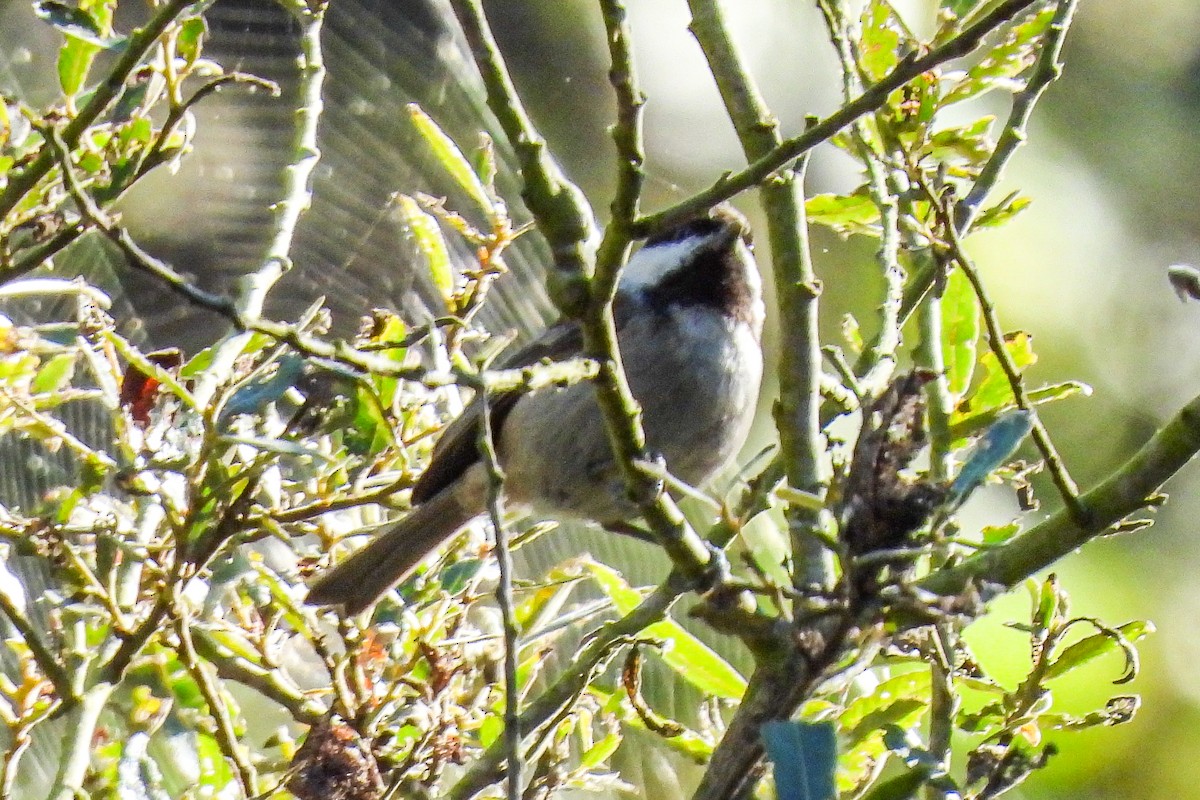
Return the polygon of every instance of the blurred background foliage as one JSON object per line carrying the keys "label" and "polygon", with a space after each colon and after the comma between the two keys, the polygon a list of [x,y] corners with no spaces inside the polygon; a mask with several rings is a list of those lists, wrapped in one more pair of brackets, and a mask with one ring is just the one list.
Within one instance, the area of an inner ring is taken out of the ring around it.
{"label": "blurred background foliage", "polygon": [[[1168,264],[1200,261],[1200,48],[1200,6],[1190,0],[1143,0],[1133,3],[1084,1],[1066,46],[1064,75],[1037,107],[1029,143],[1011,164],[1006,183],[1033,198],[1034,208],[1000,230],[971,238],[970,248],[984,268],[1006,328],[1032,331],[1041,361],[1029,371],[1032,384],[1078,378],[1094,386],[1095,394],[1047,407],[1044,417],[1077,478],[1085,487],[1112,468],[1184,401],[1200,391],[1200,360],[1188,357],[1200,344],[1200,309],[1178,303],[1165,281]],[[1153,619],[1161,632],[1140,644],[1144,669],[1132,687],[1145,701],[1133,725],[1074,734],[1061,755],[1013,795],[1028,798],[1200,798],[1190,765],[1200,760],[1200,693],[1197,689],[1199,591],[1194,576],[1200,553],[1191,520],[1200,519],[1200,477],[1193,469],[1167,486],[1172,498],[1150,531],[1097,542],[1058,570],[1078,610],[1116,623],[1137,618]],[[373,33],[369,50],[353,28],[330,31],[331,96],[325,153],[318,179],[336,199],[315,208],[298,244],[301,266],[288,280],[313,284],[279,295],[292,312],[310,295],[326,291],[342,305],[343,324],[353,324],[354,310],[410,297],[411,286],[393,284],[378,264],[398,252],[379,219],[388,193],[422,173],[401,141],[403,100],[388,79],[406,59],[440,123],[461,138],[476,130],[481,108],[455,92],[462,63],[434,16],[394,37]],[[276,131],[260,107],[226,102],[202,110],[195,155],[185,163],[185,180],[162,178],[188,192],[150,181],[128,199],[126,217],[150,249],[217,288],[222,266],[255,261],[262,249],[251,238],[275,192],[269,184],[283,158],[270,145],[289,126],[286,102]],[[607,126],[613,114],[597,8],[591,0],[502,0],[489,5],[493,25],[533,116],[568,170],[601,211],[613,186]],[[629,8],[646,93],[650,176],[646,208],[683,197],[741,162],[740,151],[698,49],[686,30],[687,12],[682,0],[635,0]],[[789,133],[802,129],[804,116],[836,109],[840,92],[834,59],[813,5],[792,0],[738,0],[727,7],[770,104]],[[835,339],[843,310],[869,321],[879,288],[872,243],[818,232],[817,267],[826,287],[824,330]],[[27,0],[0,0],[0,85],[33,93],[56,53],[56,34],[33,18]],[[1027,599],[1017,592],[967,632],[981,660],[1001,679],[1018,680],[1028,654],[1020,634],[1002,628],[1002,620],[1025,618]],[[229,50],[247,63],[227,65],[286,79],[292,56],[261,31],[256,17],[231,15],[228,30],[243,35]],[[1121,665],[1115,657],[1090,666],[1056,689],[1065,711],[1091,709],[1110,694]],[[855,185],[849,162],[826,146],[813,155],[810,191],[846,191]],[[208,337],[217,324],[145,314],[148,338]],[[534,329],[550,309],[535,291],[515,291],[511,315],[494,323]],[[1015,513],[1006,497],[982,497],[967,511],[983,519]],[[160,310],[165,302],[150,286],[130,289],[134,308]],[[354,8],[360,22],[389,12],[391,3],[333,0]],[[918,28],[933,2],[898,0],[894,4]],[[544,258],[533,241],[512,259]],[[238,11],[270,3],[219,3]],[[452,190],[427,183],[421,187],[434,194]],[[142,13],[128,2],[121,13]]]}
{"label": "blurred background foliage", "polygon": [[[1165,281],[1166,266],[1200,259],[1200,6],[1190,0],[1149,0],[1133,3],[1083,1],[1066,43],[1064,74],[1040,103],[1031,125],[1030,141],[1015,159],[995,196],[1018,186],[1034,206],[1007,226],[972,237],[968,247],[982,264],[1006,328],[1033,332],[1040,361],[1029,371],[1032,383],[1078,378],[1094,386],[1094,395],[1048,406],[1042,414],[1080,484],[1089,486],[1140,444],[1161,421],[1200,388],[1200,318],[1196,307],[1180,304]],[[1200,640],[1194,634],[1200,615],[1200,587],[1195,579],[1200,553],[1195,520],[1200,519],[1200,475],[1190,469],[1166,486],[1171,498],[1149,531],[1095,542],[1058,569],[1076,610],[1115,621],[1153,619],[1160,632],[1139,644],[1144,670],[1131,687],[1145,703],[1132,725],[1072,734],[1064,753],[1013,795],[1028,798],[1196,798],[1200,793],[1192,765],[1200,754]],[[612,113],[605,103],[603,42],[596,39],[595,9],[587,0],[506,3],[496,22],[536,117],[573,174],[597,196],[609,187],[608,163],[593,156],[607,146],[604,127]],[[687,12],[682,2],[644,0],[630,6],[648,105],[650,203],[700,188],[739,159],[738,147],[694,42],[686,32]],[[805,114],[825,114],[839,103],[834,61],[811,3],[753,1],[728,4],[763,90],[786,131],[800,131]],[[841,309],[852,309],[862,321],[878,295],[870,243],[827,238],[817,252],[817,269],[826,286],[823,329],[835,336]],[[969,642],[1000,678],[1016,679],[1026,668],[1021,635],[1001,625],[1024,614],[1028,600],[1015,592],[966,632]],[[1110,693],[1119,665],[1114,658],[1056,686],[1056,698],[1069,711],[1093,707]],[[813,155],[810,191],[847,191],[853,184],[837,154],[827,147]],[[927,19],[929,3],[903,0],[894,3],[914,24]],[[974,511],[991,518],[1002,510],[975,506]],[[1053,507],[1052,493],[1042,490],[1041,500]]]}

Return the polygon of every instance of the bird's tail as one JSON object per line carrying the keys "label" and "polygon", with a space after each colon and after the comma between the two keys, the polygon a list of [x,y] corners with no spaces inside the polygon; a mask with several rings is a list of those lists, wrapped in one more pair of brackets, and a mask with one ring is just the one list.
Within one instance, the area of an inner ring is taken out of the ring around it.
{"label": "bird's tail", "polygon": [[359,613],[407,576],[438,546],[478,514],[478,509],[465,506],[451,488],[439,493],[418,506],[407,516],[346,559],[325,572],[310,587],[306,603],[312,605],[341,605],[349,615]]}

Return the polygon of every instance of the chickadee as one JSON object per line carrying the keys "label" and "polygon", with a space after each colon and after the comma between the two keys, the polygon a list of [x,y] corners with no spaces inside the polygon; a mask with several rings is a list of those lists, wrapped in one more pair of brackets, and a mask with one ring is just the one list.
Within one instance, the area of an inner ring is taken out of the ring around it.
{"label": "chickadee", "polygon": [[[739,451],[751,426],[763,370],[761,339],[764,315],[760,278],[750,249],[749,229],[744,217],[725,206],[652,237],[627,262],[614,303],[618,343],[632,395],[640,402],[648,450],[663,457],[672,474],[692,485],[702,484]],[[493,430],[507,498],[547,517],[584,519],[613,527],[637,515],[617,469],[592,385],[582,384],[490,397]],[[434,449],[431,464],[411,491],[413,511],[366,546],[326,572],[309,588],[308,604],[343,606],[348,613],[358,613],[411,573],[432,550],[485,511],[488,478],[477,449],[479,403],[450,425]],[[582,334],[576,322],[560,321],[506,361],[507,368],[529,365],[544,359],[563,360],[582,353]]]}

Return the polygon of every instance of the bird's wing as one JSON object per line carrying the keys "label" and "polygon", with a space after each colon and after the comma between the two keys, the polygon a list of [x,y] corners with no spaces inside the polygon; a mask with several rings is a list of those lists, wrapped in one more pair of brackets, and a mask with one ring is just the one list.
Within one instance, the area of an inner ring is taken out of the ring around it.
{"label": "bird's wing", "polygon": [[[413,488],[412,501],[415,505],[424,502],[451,484],[479,459],[478,440],[480,429],[482,402],[477,398],[448,426],[435,447],[430,464]],[[562,320],[548,328],[542,335],[501,361],[502,368],[518,368],[532,365],[544,359],[562,361],[578,355],[582,348],[582,335],[577,323]],[[497,434],[520,395],[518,390],[493,395],[488,402],[493,432]]]}
{"label": "bird's wing", "polygon": [[[448,426],[435,447],[430,464],[412,489],[412,503],[419,504],[446,488],[479,459],[478,442],[482,403],[477,399],[468,406],[461,415]],[[582,332],[577,323],[569,320],[560,320],[535,339],[501,360],[499,366],[506,369],[514,369],[532,365],[543,361],[560,362],[580,355],[583,350]],[[497,437],[506,418],[521,395],[520,390],[494,394],[489,399],[492,431]],[[614,319],[619,330],[631,314],[634,301],[623,293],[618,293],[614,302]]]}

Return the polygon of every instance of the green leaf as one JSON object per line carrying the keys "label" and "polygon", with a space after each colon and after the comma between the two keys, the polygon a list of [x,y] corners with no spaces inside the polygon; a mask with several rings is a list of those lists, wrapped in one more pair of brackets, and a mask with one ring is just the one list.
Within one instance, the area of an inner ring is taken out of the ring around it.
{"label": "green leaf", "polygon": [[878,784],[867,794],[863,796],[863,800],[908,800],[915,797],[917,792],[928,779],[931,773],[928,767],[919,766],[896,777]]}
{"label": "green leaf", "polygon": [[[984,376],[978,385],[959,406],[952,420],[955,423],[966,417],[991,411],[996,411],[1015,404],[1015,400],[1009,380],[994,353],[990,351],[980,356],[979,363],[983,370]],[[1032,336],[1023,330],[1005,335],[1004,347],[1018,372],[1022,371],[1037,361],[1037,357],[1032,348]]]}
{"label": "green leaf", "polygon": [[805,205],[808,221],[830,227],[841,235],[856,233],[872,232],[871,225],[879,221],[881,212],[870,197],[865,187],[861,187],[849,195],[823,194],[815,195],[807,200]]}
{"label": "green leaf", "polygon": [[[54,0],[39,0],[33,4],[33,11],[39,18],[55,27],[71,40],[87,43],[98,49],[113,49],[125,45],[126,37],[114,36],[106,32],[107,25],[87,10]],[[105,17],[112,16],[110,11]]]}
{"label": "green leaf", "polygon": [[885,76],[897,65],[900,52],[900,33],[889,4],[878,0],[873,0],[864,12],[862,20],[862,37],[860,45],[861,65],[872,82],[877,81]]}
{"label": "green leaf", "polygon": [[930,676],[928,670],[918,670],[893,677],[881,683],[872,694],[853,701],[839,717],[838,725],[843,737],[844,752],[841,758],[838,779],[839,791],[846,792],[862,786],[872,775],[876,764],[889,752],[883,740],[883,728],[890,724],[906,730],[916,724],[925,712],[929,702]]}
{"label": "green leaf", "polygon": [[623,739],[620,734],[615,732],[607,735],[583,752],[580,758],[580,768],[591,770],[604,767],[620,745]]}
{"label": "green leaf", "polygon": [[489,217],[493,211],[493,203],[487,192],[483,183],[453,140],[416,104],[410,104],[408,108],[410,116],[420,134],[429,145],[434,156],[453,179],[479,206]]}
{"label": "green leaf", "polygon": [[[1122,644],[1110,634],[1096,633],[1076,642],[1064,649],[1047,669],[1045,675],[1046,680],[1060,677],[1107,653],[1122,651]],[[1147,635],[1155,632],[1155,626],[1150,621],[1133,621],[1114,628],[1129,643],[1136,642]]]}
{"label": "green leaf", "polygon": [[[669,644],[661,654],[664,661],[682,677],[708,695],[729,699],[740,699],[745,692],[746,684],[745,678],[719,655],[673,620],[669,618],[646,627],[643,632],[644,636],[663,640]],[[627,614],[642,602],[642,593],[628,584],[619,573],[607,566],[589,559],[581,559],[581,563],[612,602],[619,613]]]}
{"label": "green leaf", "polygon": [[368,386],[358,385],[352,397],[353,422],[344,433],[344,442],[348,450],[355,455],[375,455],[381,452],[390,444],[394,443],[394,432],[383,411],[380,400]]}
{"label": "green leaf", "polygon": [[45,362],[38,371],[31,385],[31,392],[37,394],[54,392],[64,387],[72,378],[76,361],[76,353],[70,352],[57,355]]}
{"label": "green leaf", "polygon": [[991,155],[994,145],[989,135],[990,127],[995,118],[991,116],[984,116],[966,125],[944,129],[932,134],[922,152],[939,162],[953,163],[957,159],[965,161],[970,165],[981,164]]}
{"label": "green leaf", "polygon": [[[976,414],[956,415],[949,430],[952,441],[957,441],[976,434],[993,424],[1002,413],[1015,406],[1015,402]],[[1079,394],[1090,396],[1092,392],[1091,385],[1078,381],[1067,381],[1061,383],[1040,387],[1026,392],[1032,405],[1038,405],[1064,399]]]}
{"label": "green leaf", "polygon": [[990,50],[984,58],[967,70],[966,76],[953,85],[942,97],[942,106],[972,98],[996,88],[1011,89],[1014,79],[1034,63],[1039,53],[1036,40],[1045,30],[1056,12],[1054,7],[1050,6],[1031,16],[1021,24],[1014,26],[1005,40]]}
{"label": "green leaf", "polygon": [[71,38],[64,43],[59,52],[57,66],[59,82],[65,96],[73,97],[79,93],[85,82],[94,58],[101,48],[83,39]]}
{"label": "green leaf", "polygon": [[486,562],[480,559],[472,558],[465,558],[448,565],[439,575],[440,582],[443,590],[451,596],[456,596],[462,592],[480,571]]}
{"label": "green leaf", "polygon": [[864,350],[865,344],[862,334],[861,328],[856,318],[851,313],[847,313],[842,316],[841,323],[841,330],[842,336],[850,350],[855,355],[861,355]]}
{"label": "green leaf", "polygon": [[402,220],[426,262],[431,281],[448,304],[452,301],[454,290],[454,273],[448,249],[437,220],[421,208],[413,198],[403,195],[398,195],[398,208]]}
{"label": "green leaf", "polygon": [[397,207],[402,221],[424,259],[432,282],[447,303],[452,300],[454,289],[454,276],[448,249],[436,220],[422,209],[414,198],[400,193],[397,197]]}
{"label": "green leaf", "polygon": [[812,723],[808,722],[775,720],[762,725],[761,733],[768,759],[773,763],[777,800],[829,800],[836,797],[835,778],[837,763],[837,746],[835,725],[829,722]]}
{"label": "green leaf", "polygon": [[217,740],[210,734],[197,732],[196,737],[196,746],[198,762],[200,767],[197,779],[202,791],[199,796],[216,796],[223,793],[234,781],[232,771]]}
{"label": "green leaf", "polygon": [[950,271],[941,301],[942,351],[949,390],[956,402],[970,386],[976,362],[977,346],[981,329],[981,311],[974,289],[969,280],[960,269]]}
{"label": "green leaf", "polygon": [[1008,195],[996,204],[983,210],[978,217],[972,227],[974,229],[997,227],[1006,223],[1031,205],[1032,200],[1014,191]]}
{"label": "green leaf", "polygon": [[502,718],[498,715],[493,714],[485,717],[477,730],[477,734],[481,745],[485,748],[490,747],[500,736],[504,730],[504,723]]}
{"label": "green leaf", "polygon": [[207,33],[207,24],[204,18],[200,16],[195,16],[184,21],[180,26],[176,41],[176,54],[184,59],[186,67],[190,68],[198,59],[201,55],[204,37]]}
{"label": "green leaf", "polygon": [[1020,530],[1020,523],[1016,522],[1012,522],[1002,526],[984,526],[981,531],[981,540],[985,545],[994,546],[1002,544],[1008,541],[1016,535]]}
{"label": "green leaf", "polygon": [[963,18],[982,2],[982,0],[942,0],[941,5],[942,10],[948,12],[959,19]]}

